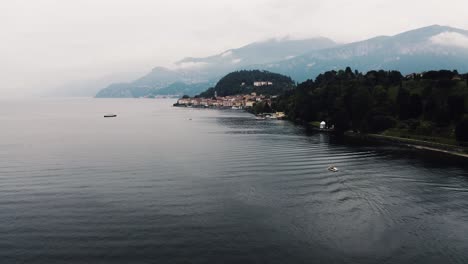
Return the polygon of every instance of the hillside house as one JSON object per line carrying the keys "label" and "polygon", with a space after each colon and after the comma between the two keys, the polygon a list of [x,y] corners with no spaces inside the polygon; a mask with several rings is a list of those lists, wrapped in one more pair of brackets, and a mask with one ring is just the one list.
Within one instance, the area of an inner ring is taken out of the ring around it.
{"label": "hillside house", "polygon": [[252,84],[256,87],[265,86],[269,86],[273,85],[273,83],[268,81],[257,81]]}

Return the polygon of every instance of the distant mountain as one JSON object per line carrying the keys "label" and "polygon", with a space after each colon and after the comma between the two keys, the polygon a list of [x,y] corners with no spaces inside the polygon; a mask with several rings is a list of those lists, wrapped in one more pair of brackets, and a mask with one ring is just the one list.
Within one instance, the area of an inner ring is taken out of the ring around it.
{"label": "distant mountain", "polygon": [[155,67],[151,72],[144,76],[130,83],[120,83],[112,84],[105,88],[99,91],[96,95],[96,97],[101,98],[108,98],[113,97],[118,98],[139,97],[144,96],[150,94],[152,90],[165,87],[173,83],[181,80],[178,72],[162,67]]}
{"label": "distant mountain", "polygon": [[[250,70],[257,69],[280,73],[289,76],[294,80],[298,82],[314,78],[319,74],[330,70],[343,69],[349,66],[360,71],[365,72],[372,70],[397,70],[405,74],[433,70],[447,69],[452,70],[456,69],[460,72],[468,72],[468,31],[444,26],[435,25],[406,32],[393,36],[380,36],[368,40],[341,45],[337,44],[327,38],[317,38],[305,40],[272,40],[250,44],[241,48],[228,50],[220,54],[204,58],[186,58],[176,63],[176,68],[172,70],[158,67],[145,76],[133,82],[125,84],[111,85],[98,93],[96,97],[116,97],[120,96],[139,97],[149,93],[158,94],[159,90],[165,94],[169,91],[182,92],[192,95],[199,91],[201,84],[211,86],[227,73],[238,70]],[[170,87],[175,82],[180,88],[180,83],[187,84],[183,89],[163,88]]]}
{"label": "distant mountain", "polygon": [[132,90],[128,83],[116,83],[110,85],[106,88],[99,91],[96,95],[97,98],[127,98],[136,97],[132,91]]}
{"label": "distant mountain", "polygon": [[230,73],[222,78],[220,80],[215,86],[200,94],[200,97],[208,98],[215,96],[215,90],[218,96],[227,96],[241,94],[249,94],[253,92],[266,95],[276,95],[288,90],[293,89],[295,85],[294,81],[289,77],[279,74],[266,71],[254,70],[243,70]]}
{"label": "distant mountain", "polygon": [[[175,63],[175,69],[169,69],[162,67],[156,67],[151,72],[137,80],[127,83],[112,84],[98,93],[95,97],[138,97],[150,94],[162,94],[166,95],[169,91],[173,91],[177,95],[187,94],[192,95],[199,93],[201,85],[206,85],[203,90],[214,84],[224,75],[237,69],[241,69],[253,64],[259,64],[268,63],[280,60],[288,59],[316,50],[332,47],[338,45],[331,40],[324,38],[313,38],[304,40],[274,39],[266,41],[253,43],[237,49],[232,49],[217,55],[204,58],[186,58]],[[175,89],[175,87],[180,87],[183,82],[186,86],[181,89]]]}
{"label": "distant mountain", "polygon": [[251,68],[265,69],[289,75],[296,81],[302,81],[312,78],[323,72],[335,69],[343,69],[348,66],[363,72],[382,69],[387,70],[398,70],[405,74],[432,70],[447,69],[451,70],[456,69],[461,72],[468,72],[468,31],[449,27],[436,25],[406,32],[393,36],[382,36],[363,41],[343,45],[331,48],[315,51],[287,60],[283,60],[273,63],[256,65],[252,65]]}
{"label": "distant mountain", "polygon": [[204,58],[186,58],[180,61],[176,62],[176,65],[183,69],[196,68],[200,69],[211,74],[222,76],[235,69],[238,69],[255,64],[263,64],[275,61],[290,59],[308,52],[333,47],[338,45],[331,40],[326,38],[313,38],[304,40],[286,40],[288,39],[278,40],[274,39],[268,41],[252,43],[241,48],[228,50],[220,54]]}
{"label": "distant mountain", "polygon": [[164,88],[151,91],[150,95],[185,95],[194,96],[204,91],[209,87],[213,86],[215,84],[213,83],[203,83],[189,84],[182,82],[175,82]]}

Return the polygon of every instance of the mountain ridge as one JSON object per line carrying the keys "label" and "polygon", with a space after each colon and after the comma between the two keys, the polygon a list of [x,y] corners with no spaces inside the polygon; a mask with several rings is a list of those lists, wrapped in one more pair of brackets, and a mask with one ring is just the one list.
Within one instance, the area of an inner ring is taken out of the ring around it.
{"label": "mountain ridge", "polygon": [[[298,82],[315,77],[319,74],[330,70],[343,69],[349,66],[363,72],[374,70],[398,70],[405,74],[430,70],[449,69],[456,69],[462,72],[468,71],[468,31],[447,26],[432,25],[425,27],[414,29],[391,36],[378,36],[365,40],[343,44],[338,44],[329,39],[322,37],[301,40],[275,39],[248,44],[236,49],[229,49],[215,55],[200,58],[186,57],[176,62],[174,69],[156,67],[148,74],[132,82],[115,86],[109,86],[98,93],[97,97],[113,97],[114,93],[135,97],[143,96],[149,94],[158,94],[158,90],[163,89],[177,82],[197,86],[190,95],[195,95],[201,84],[213,85],[222,77],[231,71],[260,69],[278,73],[289,76],[294,80]],[[184,92],[190,91],[188,87],[183,87]]]}
{"label": "mountain ridge", "polygon": [[[312,78],[325,71],[336,69],[343,69],[348,66],[364,72],[372,70],[384,69],[385,70],[397,70],[406,73],[443,69],[457,69],[461,71],[468,71],[468,64],[464,62],[468,60],[468,45],[465,47],[454,47],[450,45],[441,45],[441,43],[433,43],[433,38],[445,33],[448,34],[455,32],[457,34],[463,34],[468,43],[468,31],[444,26],[435,25],[405,32],[392,36],[380,36],[365,40],[346,44],[336,47],[308,53],[298,57],[287,60],[274,63],[266,66],[268,70],[289,75],[296,81],[303,81],[307,79]],[[265,65],[253,65],[252,68],[261,68]]]}

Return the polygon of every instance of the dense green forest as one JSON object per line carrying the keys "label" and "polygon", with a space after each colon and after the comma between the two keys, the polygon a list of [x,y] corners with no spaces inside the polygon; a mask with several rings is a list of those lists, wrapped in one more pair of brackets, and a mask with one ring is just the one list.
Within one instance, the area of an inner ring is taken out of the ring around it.
{"label": "dense green forest", "polygon": [[[254,70],[243,70],[230,73],[221,79],[215,86],[200,94],[199,96],[206,98],[213,97],[216,90],[218,96],[225,96],[241,94],[249,94],[253,92],[266,95],[275,95],[280,94],[295,87],[294,81],[289,77],[279,74],[266,71]],[[254,86],[254,82],[260,82],[258,81],[271,82],[273,85],[258,86]]]}
{"label": "dense green forest", "polygon": [[314,121],[325,120],[329,124],[333,124],[338,133],[349,130],[365,133],[382,133],[388,135],[437,141],[443,143],[454,143],[456,139],[460,141],[468,142],[468,85],[467,74],[462,75],[455,71],[442,70],[404,76],[399,71],[371,71],[365,74],[351,70],[348,66],[345,70],[324,72],[314,80],[308,80],[298,85],[296,89],[287,91],[271,104],[273,109],[286,112],[290,119],[301,122],[309,123]]}

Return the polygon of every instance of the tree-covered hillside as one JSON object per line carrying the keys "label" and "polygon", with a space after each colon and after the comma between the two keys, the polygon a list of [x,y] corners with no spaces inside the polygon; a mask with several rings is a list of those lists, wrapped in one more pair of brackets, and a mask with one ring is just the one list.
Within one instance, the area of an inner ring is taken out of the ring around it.
{"label": "tree-covered hillside", "polygon": [[273,105],[274,109],[285,111],[291,119],[306,122],[324,120],[335,125],[336,131],[344,131],[350,129],[361,132],[376,133],[385,131],[388,135],[402,136],[417,135],[428,140],[432,138],[455,140],[456,134],[459,141],[468,141],[468,116],[468,96],[467,75],[461,75],[454,71],[442,70],[404,76],[398,71],[371,71],[365,74],[351,70],[348,66],[347,70],[331,71],[321,74],[314,80],[309,80],[299,84],[295,91],[284,94]]}
{"label": "tree-covered hillside", "polygon": [[[292,89],[295,87],[294,81],[289,77],[279,74],[266,71],[254,70],[243,70],[230,73],[221,79],[215,86],[200,94],[200,97],[213,97],[216,90],[217,96],[226,96],[240,94],[246,94],[254,92],[266,95],[276,95]],[[255,82],[267,82],[271,83],[259,86],[254,85]]]}

